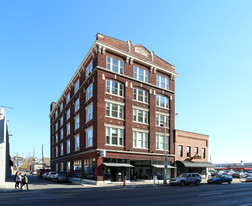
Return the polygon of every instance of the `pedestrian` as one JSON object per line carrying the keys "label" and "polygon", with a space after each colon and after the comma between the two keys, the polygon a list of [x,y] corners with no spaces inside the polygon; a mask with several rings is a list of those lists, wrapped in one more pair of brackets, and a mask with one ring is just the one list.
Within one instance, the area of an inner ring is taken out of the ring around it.
{"label": "pedestrian", "polygon": [[20,173],[18,174],[17,175],[17,179],[16,177],[17,181],[17,190],[19,187],[19,183],[21,187],[21,183],[22,177],[21,175],[23,174]]}
{"label": "pedestrian", "polygon": [[28,187],[28,178],[26,174],[24,174],[24,176],[22,180],[21,189],[22,191],[23,186],[26,185],[27,189],[28,190],[29,190]]}
{"label": "pedestrian", "polygon": [[18,173],[20,172],[17,171],[14,176],[14,179],[13,179],[15,183],[15,189],[18,189],[19,185],[18,187]]}

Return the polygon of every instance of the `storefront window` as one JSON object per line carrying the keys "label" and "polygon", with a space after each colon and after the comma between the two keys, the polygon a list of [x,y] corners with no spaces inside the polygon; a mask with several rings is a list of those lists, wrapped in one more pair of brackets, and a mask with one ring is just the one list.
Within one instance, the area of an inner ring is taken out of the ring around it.
{"label": "storefront window", "polygon": [[95,158],[87,158],[89,159],[84,159],[84,178],[87,179],[95,179]]}

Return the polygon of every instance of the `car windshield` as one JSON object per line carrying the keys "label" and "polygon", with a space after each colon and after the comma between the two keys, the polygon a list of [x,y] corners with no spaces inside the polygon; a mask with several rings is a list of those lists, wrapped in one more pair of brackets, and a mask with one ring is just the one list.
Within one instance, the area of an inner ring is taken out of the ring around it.
{"label": "car windshield", "polygon": [[187,175],[185,172],[184,174],[181,174],[177,177],[186,177]]}

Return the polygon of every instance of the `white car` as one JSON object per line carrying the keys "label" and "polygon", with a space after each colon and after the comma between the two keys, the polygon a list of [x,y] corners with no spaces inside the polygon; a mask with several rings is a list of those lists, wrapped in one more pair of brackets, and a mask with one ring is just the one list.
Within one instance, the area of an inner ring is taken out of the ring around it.
{"label": "white car", "polygon": [[252,182],[252,175],[248,176],[246,178],[246,182]]}

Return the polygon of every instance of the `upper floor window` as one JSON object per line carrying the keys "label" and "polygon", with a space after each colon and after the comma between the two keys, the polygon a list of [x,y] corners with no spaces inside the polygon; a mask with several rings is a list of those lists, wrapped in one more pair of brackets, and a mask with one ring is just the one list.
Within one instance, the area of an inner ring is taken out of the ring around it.
{"label": "upper floor window", "polygon": [[55,118],[59,117],[58,116],[58,110],[56,110],[55,114]]}
{"label": "upper floor window", "polygon": [[69,135],[70,133],[70,123],[69,123],[65,126],[67,127],[66,130],[66,135]]}
{"label": "upper floor window", "polygon": [[169,98],[165,96],[161,95],[156,95],[156,106],[166,108],[168,109],[169,107]]}
{"label": "upper floor window", "polygon": [[189,146],[187,146],[187,157],[191,157],[191,147]]}
{"label": "upper floor window", "polygon": [[195,151],[194,154],[198,154],[199,150],[198,152],[198,147],[195,147]]}
{"label": "upper floor window", "polygon": [[86,109],[86,122],[91,121],[89,120],[93,119],[93,104],[91,104],[87,106]]}
{"label": "upper floor window", "polygon": [[111,57],[107,56],[107,69],[117,73],[123,74],[124,72],[124,64],[123,62]]}
{"label": "upper floor window", "polygon": [[148,124],[148,111],[146,111],[138,109],[133,109],[133,121],[136,122]]}
{"label": "upper floor window", "polygon": [[70,100],[70,91],[67,95],[66,102],[67,104]]}
{"label": "upper floor window", "polygon": [[169,89],[169,79],[159,75],[156,75],[156,82],[157,86],[165,89]]}
{"label": "upper floor window", "polygon": [[93,61],[91,61],[91,63],[89,65],[86,69],[86,79],[91,75],[93,67]]}
{"label": "upper floor window", "polygon": [[123,129],[108,127],[106,127],[106,144],[110,145],[119,146],[123,146],[124,142],[123,144],[124,135],[124,131]]}
{"label": "upper floor window", "polygon": [[75,135],[74,140],[74,147],[75,151],[79,151],[80,147],[79,137],[79,133],[78,135]]}
{"label": "upper floor window", "polygon": [[64,136],[63,128],[62,130],[61,128],[60,133],[60,139],[62,140]]}
{"label": "upper floor window", "polygon": [[70,107],[67,111],[66,115],[66,119],[67,121],[70,117]]}
{"label": "upper floor window", "polygon": [[179,157],[183,157],[183,146],[181,145],[179,145]]}
{"label": "upper floor window", "polygon": [[74,106],[74,110],[75,112],[79,110],[79,97],[75,102]]}
{"label": "upper floor window", "polygon": [[62,157],[63,154],[64,149],[63,151],[64,148],[63,147],[63,143],[61,143],[60,146],[60,154]]}
{"label": "upper floor window", "polygon": [[92,84],[87,88],[86,93],[86,103],[93,95],[93,84]]}
{"label": "upper floor window", "polygon": [[70,152],[70,140],[69,138],[66,142],[66,153],[69,154]]}
{"label": "upper floor window", "polygon": [[63,101],[60,106],[60,113],[63,109]]}
{"label": "upper floor window", "polygon": [[79,80],[75,83],[74,92],[75,94],[79,89]]}
{"label": "upper floor window", "polygon": [[169,116],[158,114],[156,114],[156,126],[164,127],[169,128]]}
{"label": "upper floor window", "polygon": [[111,117],[123,119],[123,114],[124,106],[108,102],[106,102],[106,116]]}
{"label": "upper floor window", "polygon": [[60,120],[60,126],[64,125],[63,124],[63,115]]}
{"label": "upper floor window", "polygon": [[75,130],[79,128],[79,116],[80,115],[76,116],[74,121],[75,127],[74,126]]}
{"label": "upper floor window", "polygon": [[57,144],[58,140],[58,133],[56,133],[55,137],[55,141]]}
{"label": "upper floor window", "polygon": [[141,81],[148,82],[148,71],[145,70],[138,67],[134,66],[134,78]]}
{"label": "upper floor window", "polygon": [[59,130],[58,129],[58,122],[56,122],[55,127],[55,131]]}
{"label": "upper floor window", "polygon": [[[164,137],[166,136],[163,135],[158,135],[157,133],[156,138],[156,149],[159,150],[164,150],[165,141]],[[169,139],[167,135],[166,138],[166,150],[168,150],[168,144],[170,143],[168,141]]]}
{"label": "upper floor window", "polygon": [[206,156],[205,152],[205,148],[202,148],[202,157],[204,160]]}
{"label": "upper floor window", "polygon": [[106,80],[106,92],[114,95],[121,96],[123,97],[124,95],[124,85],[115,81],[110,80]]}
{"label": "upper floor window", "polygon": [[55,149],[55,157],[58,157],[58,146],[56,146]]}
{"label": "upper floor window", "polygon": [[148,149],[148,133],[143,132],[133,131],[133,147],[135,148],[139,148]]}
{"label": "upper floor window", "polygon": [[142,89],[136,88],[134,88],[133,91],[133,99],[137,101],[143,102],[144,103],[148,103],[148,92]]}
{"label": "upper floor window", "polygon": [[90,147],[93,146],[93,127],[92,126],[87,129],[86,130],[86,147]]}

